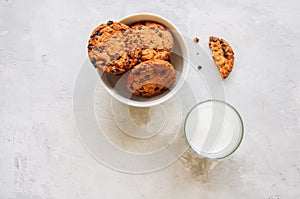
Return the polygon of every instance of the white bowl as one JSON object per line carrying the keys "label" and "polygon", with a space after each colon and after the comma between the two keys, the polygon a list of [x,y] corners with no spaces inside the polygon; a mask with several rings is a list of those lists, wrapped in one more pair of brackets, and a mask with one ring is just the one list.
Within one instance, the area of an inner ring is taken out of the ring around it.
{"label": "white bowl", "polygon": [[174,40],[174,47],[173,52],[171,56],[171,62],[174,67],[176,71],[176,81],[171,88],[167,91],[159,95],[149,98],[141,97],[132,95],[127,91],[126,86],[126,74],[120,77],[113,75],[106,74],[99,70],[98,71],[102,82],[105,88],[114,98],[123,103],[129,105],[139,107],[148,107],[157,105],[164,102],[172,97],[178,90],[184,82],[188,73],[188,63],[187,65],[188,56],[186,44],[178,29],[171,22],[164,18],[160,16],[154,14],[146,13],[137,13],[120,19],[120,21],[128,25],[143,21],[153,21],[162,24],[170,30],[173,36]]}

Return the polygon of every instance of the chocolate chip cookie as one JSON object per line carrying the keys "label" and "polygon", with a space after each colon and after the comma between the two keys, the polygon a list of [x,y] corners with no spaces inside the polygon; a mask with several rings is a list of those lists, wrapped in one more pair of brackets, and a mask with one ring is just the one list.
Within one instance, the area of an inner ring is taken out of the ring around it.
{"label": "chocolate chip cookie", "polygon": [[173,85],[176,80],[176,75],[173,65],[168,62],[164,60],[153,59],[151,60],[145,61],[139,64],[132,69],[129,73],[126,86],[129,92],[130,92],[134,95],[138,96],[149,97],[155,96],[169,89]]}
{"label": "chocolate chip cookie", "polygon": [[140,49],[135,49],[134,51],[128,50],[126,43],[127,41],[127,36],[130,32],[131,28],[123,23],[109,21],[105,24],[102,24],[94,29],[90,37],[88,44],[88,52],[90,60],[95,67],[100,69],[106,73],[115,74],[119,74],[123,73],[128,70],[133,66],[137,64],[139,60]]}
{"label": "chocolate chip cookie", "polygon": [[172,35],[170,31],[164,26],[160,24],[155,22],[148,21],[146,22],[138,23],[131,26],[134,31],[135,32],[134,37],[138,37],[139,42],[140,46],[139,46],[142,50],[142,55],[141,60],[143,61],[152,59],[156,59],[169,60],[170,56],[171,53],[174,46],[174,40]]}
{"label": "chocolate chip cookie", "polygon": [[211,49],[213,54],[212,56],[216,64],[217,65],[222,78],[224,79],[227,78],[231,71],[232,71],[234,63],[234,53],[231,47],[228,42],[227,43],[224,39],[216,37],[217,36],[210,36],[209,41],[209,46]]}

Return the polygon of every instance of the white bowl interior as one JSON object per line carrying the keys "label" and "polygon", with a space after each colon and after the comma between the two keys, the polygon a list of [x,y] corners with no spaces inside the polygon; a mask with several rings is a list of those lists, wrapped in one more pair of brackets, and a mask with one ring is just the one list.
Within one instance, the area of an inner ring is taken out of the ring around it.
{"label": "white bowl interior", "polygon": [[99,69],[98,72],[101,77],[102,82],[107,91],[115,98],[121,102],[130,105],[140,107],[147,107],[156,105],[162,103],[172,97],[184,82],[188,72],[187,57],[187,50],[186,45],[177,28],[170,22],[162,17],[156,15],[150,14],[135,14],[121,19],[120,22],[130,25],[143,21],[152,21],[157,22],[162,24],[169,29],[173,36],[174,40],[174,47],[173,52],[171,56],[171,62],[174,67],[176,71],[176,81],[173,85],[168,91],[156,96],[149,98],[141,97],[132,95],[127,91],[126,84],[126,74],[118,76],[107,74],[102,73]]}

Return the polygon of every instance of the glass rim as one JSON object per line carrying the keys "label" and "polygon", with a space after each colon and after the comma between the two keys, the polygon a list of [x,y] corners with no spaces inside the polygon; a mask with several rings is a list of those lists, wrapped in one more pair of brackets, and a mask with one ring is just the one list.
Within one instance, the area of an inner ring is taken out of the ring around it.
{"label": "glass rim", "polygon": [[[190,109],[185,118],[184,123],[184,128],[183,126],[185,138],[189,145],[189,147],[201,157],[207,159],[213,160],[222,159],[227,157],[233,154],[239,147],[243,139],[245,130],[244,128],[244,124],[241,116],[237,109],[235,108],[230,104],[224,101],[215,99],[207,99],[209,100],[205,100],[196,104]],[[231,152],[227,154],[219,157],[212,157],[204,156],[199,153],[199,149],[198,152],[190,143],[187,137],[186,129],[187,121],[192,111],[198,107],[203,104],[207,103],[210,102],[216,102],[224,104],[226,106],[227,106],[233,110],[236,114],[237,115],[241,125],[241,129],[238,134],[240,135],[239,139],[237,143],[234,147],[232,151],[229,151]]]}

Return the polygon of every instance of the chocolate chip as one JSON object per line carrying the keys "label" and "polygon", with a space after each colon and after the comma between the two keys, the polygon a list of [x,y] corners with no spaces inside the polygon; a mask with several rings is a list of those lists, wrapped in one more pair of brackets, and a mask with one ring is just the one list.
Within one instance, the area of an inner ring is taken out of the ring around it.
{"label": "chocolate chip", "polygon": [[139,92],[139,96],[142,96],[142,92]]}
{"label": "chocolate chip", "polygon": [[141,25],[139,28],[138,26],[138,30],[142,30],[142,29]]}
{"label": "chocolate chip", "polygon": [[217,42],[217,38],[213,37],[212,38],[211,40],[214,42]]}
{"label": "chocolate chip", "polygon": [[130,59],[131,57],[131,55],[128,51],[127,55]]}
{"label": "chocolate chip", "polygon": [[121,29],[121,32],[124,33],[125,31],[125,29]]}
{"label": "chocolate chip", "polygon": [[156,46],[152,48],[154,49],[152,50],[155,50],[156,52],[157,48]]}
{"label": "chocolate chip", "polygon": [[159,89],[159,87],[155,87],[154,91],[158,91]]}
{"label": "chocolate chip", "polygon": [[99,36],[101,36],[103,34],[100,30],[97,34]]}
{"label": "chocolate chip", "polygon": [[144,89],[143,85],[140,89],[140,90],[144,90]]}
{"label": "chocolate chip", "polygon": [[143,65],[140,69],[140,71],[143,71],[148,67],[144,65],[144,67]]}
{"label": "chocolate chip", "polygon": [[144,91],[141,93],[146,94],[149,92]]}
{"label": "chocolate chip", "polygon": [[113,21],[109,20],[107,23],[107,25],[109,25],[113,24]]}
{"label": "chocolate chip", "polygon": [[111,73],[114,73],[115,71],[114,67],[113,69],[112,67],[110,70]]}
{"label": "chocolate chip", "polygon": [[117,60],[121,58],[121,57],[117,52],[115,56],[115,57]]}
{"label": "chocolate chip", "polygon": [[115,68],[116,72],[120,72],[120,69],[119,68]]}
{"label": "chocolate chip", "polygon": [[142,55],[140,53],[138,56],[138,59],[141,59]]}
{"label": "chocolate chip", "polygon": [[92,58],[91,62],[93,62],[91,63],[95,65],[96,61],[96,59],[94,58]]}
{"label": "chocolate chip", "polygon": [[223,45],[222,48],[223,52],[224,51],[226,50],[226,46]]}
{"label": "chocolate chip", "polygon": [[200,71],[202,68],[202,66],[200,65],[197,67]]}
{"label": "chocolate chip", "polygon": [[133,86],[131,85],[130,84],[130,89],[133,90],[134,90]]}
{"label": "chocolate chip", "polygon": [[110,61],[113,61],[115,59],[114,56],[110,55]]}
{"label": "chocolate chip", "polygon": [[104,48],[105,47],[102,46],[98,47],[98,50],[101,52],[105,51],[104,50]]}
{"label": "chocolate chip", "polygon": [[102,61],[101,65],[103,66],[106,65],[106,61]]}
{"label": "chocolate chip", "polygon": [[157,36],[162,37],[162,33],[158,33],[160,34]]}
{"label": "chocolate chip", "polygon": [[227,57],[229,55],[228,52],[224,52],[224,56]]}
{"label": "chocolate chip", "polygon": [[164,70],[160,72],[160,76],[164,76],[166,73],[166,71]]}
{"label": "chocolate chip", "polygon": [[220,42],[220,44],[223,44],[224,43],[222,39]]}
{"label": "chocolate chip", "polygon": [[88,49],[91,50],[93,49],[93,45],[88,45]]}
{"label": "chocolate chip", "polygon": [[149,80],[150,79],[150,75],[146,75],[144,78],[146,79],[144,80]]}
{"label": "chocolate chip", "polygon": [[140,76],[140,72],[136,72],[136,75],[139,76]]}

